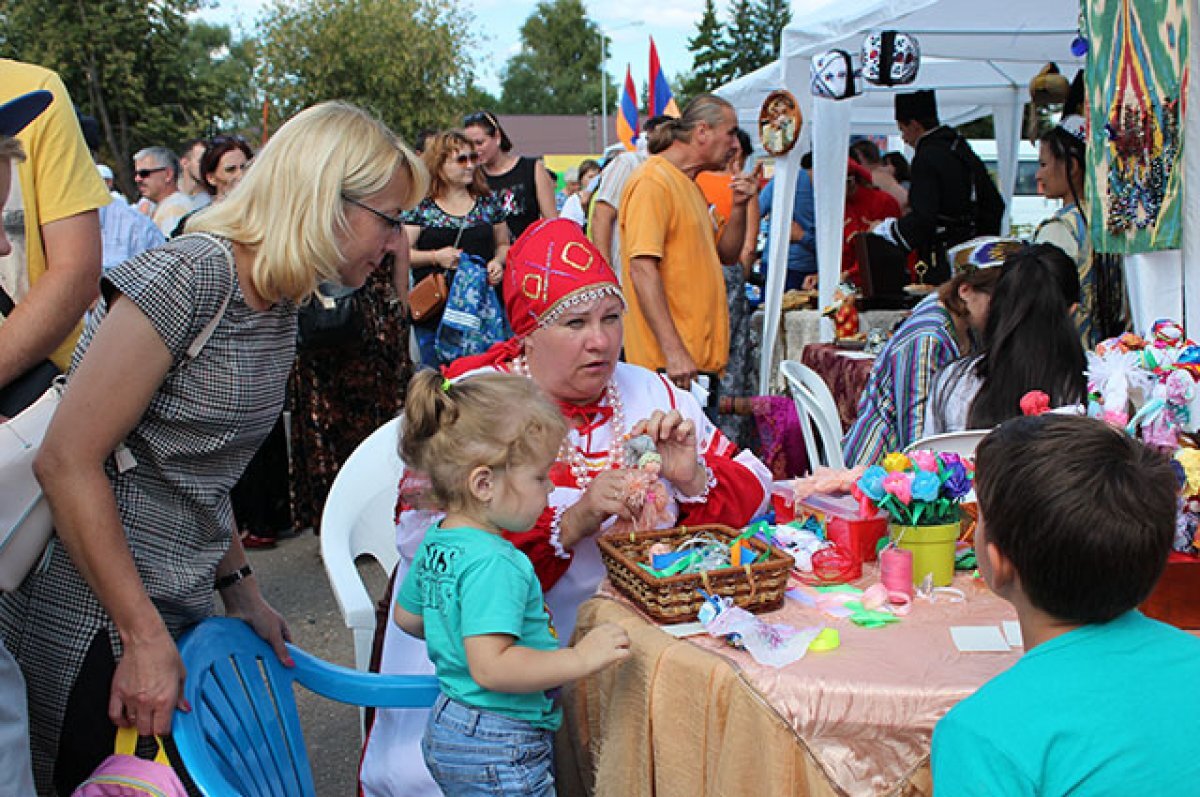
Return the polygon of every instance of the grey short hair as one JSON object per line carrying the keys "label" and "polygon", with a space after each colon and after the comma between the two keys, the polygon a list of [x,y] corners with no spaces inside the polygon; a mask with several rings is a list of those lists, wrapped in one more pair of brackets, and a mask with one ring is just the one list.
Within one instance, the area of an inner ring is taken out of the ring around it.
{"label": "grey short hair", "polygon": [[179,160],[175,153],[166,147],[158,146],[154,146],[141,149],[134,154],[134,162],[143,158],[150,158],[154,160],[158,166],[165,166],[171,170],[173,178],[178,178],[181,172],[181,165]]}

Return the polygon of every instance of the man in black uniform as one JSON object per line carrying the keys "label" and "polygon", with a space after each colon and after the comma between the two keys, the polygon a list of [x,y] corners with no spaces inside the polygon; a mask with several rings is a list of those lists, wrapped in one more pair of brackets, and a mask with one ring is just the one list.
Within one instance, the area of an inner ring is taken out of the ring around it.
{"label": "man in black uniform", "polygon": [[939,123],[935,92],[925,91],[895,95],[895,113],[898,127],[905,143],[914,148],[909,196],[909,212],[901,218],[885,220],[873,231],[905,250],[916,249],[929,268],[925,276],[926,283],[938,284],[949,278],[951,273],[946,253],[949,248],[977,236],[999,234],[1005,204],[984,166],[967,142],[953,129]]}

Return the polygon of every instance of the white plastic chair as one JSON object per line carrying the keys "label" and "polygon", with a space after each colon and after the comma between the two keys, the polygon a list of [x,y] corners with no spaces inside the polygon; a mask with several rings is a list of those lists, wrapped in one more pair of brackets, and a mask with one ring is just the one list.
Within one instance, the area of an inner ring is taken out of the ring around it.
{"label": "white plastic chair", "polygon": [[952,452],[964,457],[973,458],[978,444],[991,430],[986,428],[981,430],[967,430],[943,433],[927,436],[912,443],[905,448],[905,453],[916,450],[927,450],[935,452]]}
{"label": "white plastic chair", "polygon": [[[820,375],[803,364],[785,359],[780,365],[780,372],[786,383],[795,403],[809,459],[810,471],[819,466],[835,468],[845,468],[841,446],[841,423],[832,394]],[[818,445],[817,436],[821,439]]]}
{"label": "white plastic chair", "polygon": [[397,450],[398,435],[403,420],[401,416],[382,425],[357,447],[339,471],[330,490],[322,513],[320,543],[322,559],[346,626],[353,632],[356,669],[367,671],[376,621],[375,605],[357,569],[356,560],[365,555],[374,558],[389,576],[399,561],[393,517],[399,481],[404,469]]}

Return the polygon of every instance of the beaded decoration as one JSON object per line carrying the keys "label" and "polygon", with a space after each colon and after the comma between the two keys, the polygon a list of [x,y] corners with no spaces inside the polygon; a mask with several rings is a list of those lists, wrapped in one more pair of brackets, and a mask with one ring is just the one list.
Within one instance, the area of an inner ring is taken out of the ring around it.
{"label": "beaded decoration", "polygon": [[[605,388],[605,396],[604,400],[613,412],[609,422],[612,439],[608,454],[594,470],[597,473],[617,467],[623,462],[625,444],[630,435],[626,429],[624,407],[614,380],[610,379]],[[584,453],[566,437],[560,449],[558,460],[567,466],[580,490],[586,490],[594,478],[590,471]],[[511,368],[514,373],[531,378],[527,362],[524,356],[520,356],[511,361]]]}

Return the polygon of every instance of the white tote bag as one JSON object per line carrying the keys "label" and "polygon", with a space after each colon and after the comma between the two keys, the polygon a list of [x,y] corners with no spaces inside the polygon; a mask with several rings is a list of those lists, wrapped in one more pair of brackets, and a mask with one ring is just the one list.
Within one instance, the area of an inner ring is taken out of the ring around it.
{"label": "white tote bag", "polygon": [[15,417],[0,425],[0,591],[10,591],[17,588],[45,551],[53,527],[50,509],[40,486],[33,473],[32,465],[65,388],[65,378],[60,377],[39,399]]}
{"label": "white tote bag", "polygon": [[[0,593],[17,589],[46,550],[53,527],[51,512],[40,485],[34,475],[32,466],[54,414],[66,389],[66,376],[60,376],[40,398],[19,414],[0,425]],[[233,293],[237,278],[235,263],[226,247],[210,235],[198,233],[192,236],[206,239],[220,250],[225,257],[232,279],[229,293],[225,296],[216,313],[196,337],[186,352],[187,359],[194,359],[207,343],[223,316]],[[118,468],[123,471],[135,465],[131,454],[121,445],[116,452]]]}

